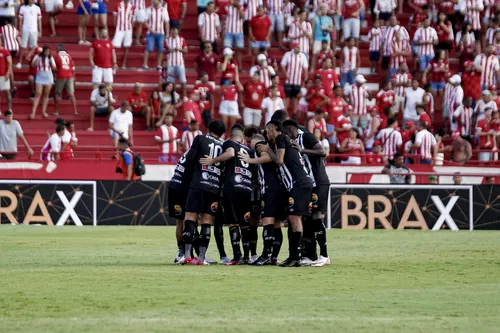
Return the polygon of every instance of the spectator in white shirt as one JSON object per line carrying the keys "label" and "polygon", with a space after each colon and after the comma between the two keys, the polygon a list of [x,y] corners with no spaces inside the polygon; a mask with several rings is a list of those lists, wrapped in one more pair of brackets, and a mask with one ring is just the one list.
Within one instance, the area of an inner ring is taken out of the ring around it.
{"label": "spectator in white shirt", "polygon": [[18,137],[20,140],[26,147],[28,152],[28,156],[33,156],[33,151],[24,136],[23,131],[21,126],[17,120],[13,120],[13,114],[10,110],[5,112],[4,119],[0,120],[0,150],[1,158],[8,159],[15,159],[17,155],[18,148],[17,147],[17,141]]}
{"label": "spectator in white shirt", "polygon": [[18,8],[21,4],[22,3],[18,0],[0,0],[0,26],[1,26],[5,25],[7,20],[9,20],[16,25],[16,8]]}
{"label": "spectator in white shirt", "polygon": [[94,127],[94,122],[95,116],[106,116],[112,112],[113,112],[113,103],[115,103],[112,93],[108,89],[105,84],[101,84],[100,86],[92,91],[90,101],[90,126],[87,131],[93,131]]}
{"label": "spectator in white shirt", "polygon": [[62,124],[57,124],[56,127],[55,133],[52,134],[46,142],[41,151],[41,160],[59,160],[62,146],[62,138],[66,131],[66,127]]}
{"label": "spectator in white shirt", "polygon": [[283,100],[282,98],[277,96],[278,90],[277,86],[272,86],[269,91],[269,96],[263,99],[262,104],[262,109],[265,116],[265,123],[267,124],[271,119],[271,118],[275,111],[285,109]]}
{"label": "spectator in white shirt", "polygon": [[419,116],[416,111],[416,104],[423,104],[423,99],[425,92],[421,87],[420,89],[418,79],[414,78],[411,84],[411,88],[406,90],[405,99],[405,104],[403,118],[404,118],[403,123],[410,120],[415,122],[419,121]]}
{"label": "spectator in white shirt", "polygon": [[34,5],[34,0],[28,0],[27,4],[20,7],[19,12],[20,23],[21,31],[21,45],[19,54],[20,54],[19,62],[16,67],[21,69],[22,65],[23,56],[22,58],[24,49],[28,47],[31,49],[35,48],[38,44],[38,39],[42,34],[42,26],[41,21],[42,17],[40,7]]}
{"label": "spectator in white shirt", "polygon": [[484,113],[485,109],[490,108],[494,112],[498,110],[497,105],[493,99],[492,101],[492,95],[490,91],[485,89],[482,93],[482,99],[478,100],[476,104],[474,110],[474,114],[478,121],[479,120],[484,119]]}
{"label": "spectator in white shirt", "polygon": [[123,101],[119,109],[114,110],[111,114],[109,120],[109,127],[111,136],[113,140],[114,146],[117,147],[119,138],[123,138],[127,139],[130,145],[133,145],[133,114],[129,110],[130,106],[127,101]]}

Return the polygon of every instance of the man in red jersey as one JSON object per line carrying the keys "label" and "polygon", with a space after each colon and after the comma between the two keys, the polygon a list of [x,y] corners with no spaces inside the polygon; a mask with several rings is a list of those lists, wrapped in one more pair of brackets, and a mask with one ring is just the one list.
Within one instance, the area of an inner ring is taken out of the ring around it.
{"label": "man in red jersey", "polygon": [[419,122],[421,123],[425,123],[425,125],[427,128],[432,127],[431,117],[430,116],[425,110],[425,106],[422,104],[417,104],[416,107],[416,111],[419,116]]}
{"label": "man in red jersey", "polygon": [[337,119],[342,115],[344,111],[344,107],[347,103],[345,101],[343,97],[343,90],[340,85],[336,85],[333,90],[333,95],[330,101],[328,110],[327,123],[327,131],[334,134],[328,138],[329,144],[336,144],[336,135],[335,128]]}
{"label": "man in red jersey", "polygon": [[214,116],[214,86],[213,82],[209,82],[209,77],[207,73],[201,71],[200,76],[200,82],[197,82],[195,86],[194,85],[194,90],[198,90],[200,95],[200,101],[203,105],[202,112],[202,116],[205,127],[209,128],[208,125]]}
{"label": "man in red jersey", "polygon": [[373,142],[372,150],[371,152],[367,152],[365,153],[366,157],[366,161],[368,165],[378,165],[384,162],[383,156],[382,153],[382,146],[381,141],[377,140]]}
{"label": "man in red jersey", "polygon": [[326,90],[323,85],[321,76],[317,75],[315,78],[315,83],[313,87],[309,88],[305,97],[306,101],[308,101],[308,118],[313,117],[317,109],[327,110],[327,105],[329,104],[330,100],[327,94]]}
{"label": "man in red jersey", "polygon": [[477,71],[472,61],[468,60],[469,61],[465,61],[464,66],[465,70],[462,75],[462,81],[467,83],[463,85],[464,97],[471,97],[475,101],[480,100],[482,92],[481,87],[481,72]]}
{"label": "man in red jersey", "polygon": [[[12,74],[12,58],[10,53],[7,49],[3,47],[3,46],[0,40],[0,91],[5,92],[8,104],[8,110],[12,110],[12,104],[10,78]],[[1,110],[0,113],[1,115]]]}
{"label": "man in red jersey", "polygon": [[255,55],[262,48],[266,48],[266,49],[270,47],[270,39],[272,31],[272,23],[268,15],[265,14],[265,9],[263,6],[259,6],[257,10],[257,15],[252,18],[249,23],[249,34],[251,42],[251,47]]}
{"label": "man in red jersey", "polygon": [[179,31],[182,29],[182,25],[186,14],[187,6],[187,0],[167,0],[167,5],[168,13],[170,20],[170,30],[176,27]]}
{"label": "man in red jersey", "polygon": [[199,96],[199,91],[197,90],[193,90],[191,94],[190,99],[186,101],[183,103],[184,115],[184,127],[188,127],[192,120],[194,120],[198,121],[198,123],[202,121],[200,109],[199,104],[200,97]]}
{"label": "man in red jersey", "polygon": [[215,83],[215,75],[217,68],[217,64],[220,60],[219,56],[213,52],[213,45],[209,42],[205,42],[203,50],[197,58],[196,57],[195,64],[199,76],[203,72],[207,74],[209,82]]}
{"label": "man in red jersey", "polygon": [[322,68],[315,71],[315,76],[320,76],[323,82],[323,86],[326,90],[326,94],[330,97],[332,96],[332,91],[334,86],[339,84],[339,80],[336,73],[335,69],[333,67],[331,58],[326,58],[322,63]]}
{"label": "man in red jersey", "polygon": [[74,111],[74,115],[78,115],[76,104],[76,99],[74,94],[75,82],[75,66],[72,58],[67,52],[62,44],[56,45],[57,53],[54,58],[57,68],[57,76],[55,84],[55,109],[53,115],[58,115],[59,106],[59,102],[61,99],[63,90],[65,90],[71,102]]}
{"label": "man in red jersey", "polygon": [[90,63],[93,68],[92,71],[92,77],[93,89],[95,89],[103,82],[110,87],[113,82],[113,74],[117,67],[117,62],[115,50],[112,43],[108,38],[108,31],[104,28],[101,32],[101,39],[94,39],[90,48]]}
{"label": "man in red jersey", "polygon": [[148,104],[148,97],[146,93],[142,89],[142,85],[139,83],[135,83],[133,91],[128,94],[128,101],[131,107],[131,111],[135,117],[144,117],[146,120],[146,131],[151,131],[151,124],[153,120],[152,117],[152,111]]}
{"label": "man in red jersey", "polygon": [[377,93],[376,100],[378,108],[383,112],[381,114],[384,119],[385,115],[383,111],[388,107],[392,108],[394,106],[395,102],[395,93],[393,89],[392,90],[392,85],[391,81],[387,81],[384,85],[382,90]]}
{"label": "man in red jersey", "polygon": [[261,107],[262,101],[266,93],[265,85],[260,81],[260,71],[255,71],[250,81],[246,82],[244,85],[244,92],[243,117],[245,126],[253,126],[260,127],[261,122],[262,118],[262,111]]}
{"label": "man in red jersey", "polygon": [[322,66],[323,68],[323,63],[326,59],[330,59],[332,63],[332,67],[336,66],[335,65],[335,58],[334,53],[330,47],[327,40],[323,40],[321,49],[317,56],[317,67]]}
{"label": "man in red jersey", "polygon": [[339,116],[336,120],[335,129],[335,131],[337,135],[337,140],[336,145],[339,149],[341,144],[345,139],[349,138],[350,132],[352,128],[352,124],[350,118],[352,111],[353,111],[352,106],[346,104],[344,107],[343,114]]}

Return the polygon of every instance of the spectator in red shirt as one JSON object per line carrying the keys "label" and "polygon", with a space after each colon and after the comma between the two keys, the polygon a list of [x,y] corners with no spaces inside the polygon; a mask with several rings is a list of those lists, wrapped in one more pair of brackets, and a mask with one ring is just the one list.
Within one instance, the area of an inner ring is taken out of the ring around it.
{"label": "spectator in red shirt", "polygon": [[[323,62],[327,59],[330,59],[332,63],[332,67],[335,67],[335,58],[334,53],[330,47],[329,46],[328,41],[324,40],[323,39],[321,49],[317,56],[317,66],[323,66]],[[311,68],[311,75],[313,72],[313,68]]]}
{"label": "spectator in red shirt", "polygon": [[427,112],[425,110],[425,106],[422,104],[417,104],[416,107],[416,111],[419,116],[419,123],[425,123],[425,125],[427,128],[432,127],[431,118]]}
{"label": "spectator in red shirt", "polygon": [[249,23],[249,34],[251,42],[251,47],[255,55],[262,48],[266,48],[266,49],[270,47],[270,39],[272,31],[272,23],[269,17],[265,13],[265,9],[263,6],[259,6],[257,10],[257,16],[254,16]]}
{"label": "spectator in red shirt", "polygon": [[167,0],[167,7],[168,13],[170,20],[170,30],[176,28],[180,31],[182,29],[182,25],[186,14],[187,6],[187,0]]}
{"label": "spectator in red shirt", "polygon": [[200,74],[200,82],[195,85],[194,89],[199,91],[200,96],[200,100],[203,105],[202,112],[202,116],[205,127],[209,128],[208,127],[209,122],[210,123],[213,118],[214,114],[214,84],[209,81],[208,73],[202,72]]}
{"label": "spectator in red shirt", "polygon": [[322,63],[322,68],[321,68],[317,70],[316,69],[315,76],[321,76],[322,81],[326,91],[330,98],[331,94],[332,96],[332,91],[334,86],[339,84],[339,80],[335,70],[332,65],[332,62],[330,58],[326,58]]}
{"label": "spectator in red shirt", "polygon": [[148,97],[146,93],[142,89],[142,85],[139,83],[135,83],[133,91],[129,93],[128,97],[128,101],[131,107],[131,110],[134,116],[139,117],[145,117],[146,121],[146,131],[151,131],[152,115],[151,109],[148,105]]}
{"label": "spectator in red shirt", "polygon": [[108,31],[104,28],[101,33],[101,39],[94,39],[90,48],[90,61],[92,68],[92,77],[93,89],[96,89],[103,81],[107,86],[111,86],[113,82],[113,73],[117,68],[117,62],[115,50],[112,43],[108,38]]}
{"label": "spectator in red shirt", "polygon": [[[486,108],[484,112],[484,119],[478,120],[476,127],[476,134],[479,138],[479,149],[484,150],[492,150],[494,143],[494,137],[493,132],[490,127],[490,123],[492,118],[492,112],[491,108]],[[479,153],[479,161],[490,161],[492,156],[491,152],[484,151]]]}
{"label": "spectator in red shirt", "polygon": [[[12,57],[10,51],[3,47],[0,41],[0,91],[5,92],[8,104],[8,110],[12,110],[12,104],[11,91],[10,78],[12,74]],[[1,110],[0,113],[1,116]]]}
{"label": "spectator in red shirt", "polygon": [[184,115],[184,127],[187,128],[191,122],[192,120],[196,120],[199,124],[202,121],[200,109],[199,104],[200,97],[199,95],[199,91],[195,90],[191,93],[190,99],[186,101],[183,103]]}
{"label": "spectator in red shirt", "polygon": [[[395,93],[393,89],[392,88],[392,81],[388,81],[384,83],[383,90],[382,90],[377,93],[376,100],[377,105],[379,109],[380,110],[384,110],[389,107],[390,108],[394,107],[395,101]],[[386,118],[384,113],[383,112],[382,117],[382,118]]]}
{"label": "spectator in red shirt", "polygon": [[149,99],[149,103],[148,104],[151,110],[151,116],[154,120],[158,119],[160,111],[161,102],[159,92],[158,90],[154,90],[151,94]]}
{"label": "spectator in red shirt", "polygon": [[37,48],[33,50],[32,55],[28,54],[27,58],[29,58],[28,77],[28,83],[30,87],[31,91],[31,95],[30,99],[33,99],[35,96],[35,78],[37,74],[37,66],[34,65],[33,62],[34,57],[41,54],[43,49],[41,47],[37,47]]}
{"label": "spectator in red shirt", "polygon": [[[336,85],[333,90],[334,94],[330,100],[328,111],[327,124],[327,131],[331,133],[335,133],[335,128],[337,125],[337,119],[343,114],[346,103],[343,97],[343,90],[340,85]],[[336,140],[336,135],[332,135],[327,138],[332,145],[336,143],[335,138]]]}
{"label": "spectator in red shirt", "polygon": [[56,64],[57,70],[57,77],[55,83],[55,91],[56,97],[54,101],[55,106],[55,110],[53,115],[58,115],[59,102],[62,97],[63,90],[65,90],[72,104],[74,112],[74,115],[78,115],[76,104],[76,99],[74,94],[75,80],[75,66],[72,58],[66,51],[62,44],[56,45],[57,53],[54,58]]}
{"label": "spectator in red shirt", "polygon": [[439,42],[437,49],[445,51],[445,57],[447,60],[449,56],[449,52],[452,48],[453,44],[452,34],[453,36],[453,30],[452,23],[448,19],[447,14],[441,11],[438,15],[438,20],[434,27],[437,33]]}
{"label": "spectator in red shirt", "polygon": [[430,73],[430,82],[434,95],[440,95],[442,91],[443,93],[446,80],[445,78],[449,72],[448,60],[447,62],[446,57],[445,51],[441,50],[436,53],[435,58],[428,64],[423,74],[423,78],[422,80],[425,85],[428,81],[427,77]]}
{"label": "spectator in red shirt", "polygon": [[262,111],[261,107],[262,101],[266,93],[265,85],[260,81],[260,72],[256,71],[253,75],[250,81],[249,81],[244,84],[244,88],[243,109],[243,118],[245,127],[251,126],[260,127],[262,119]]}
{"label": "spectator in red shirt", "polygon": [[226,85],[230,82],[234,81],[239,82],[239,72],[237,63],[234,58],[234,52],[229,48],[225,48],[223,52],[223,62],[218,64],[220,73],[222,71],[222,76],[220,81],[220,85],[222,86]]}
{"label": "spectator in red shirt", "polygon": [[365,154],[366,156],[366,160],[367,164],[372,165],[378,165],[383,163],[384,161],[382,153],[382,146],[381,141],[377,140],[373,142],[372,150],[370,152],[366,152]]}
{"label": "spectator in red shirt", "polygon": [[463,85],[464,97],[471,97],[475,101],[479,100],[482,94],[481,87],[481,73],[477,71],[472,61],[469,60],[464,63],[464,71],[462,74],[462,81],[467,83]]}
{"label": "spectator in red shirt", "polygon": [[[310,118],[313,116],[317,109],[326,110],[328,103],[329,105],[330,100],[327,94],[326,90],[323,86],[322,80],[320,75],[315,76],[315,82],[313,87],[309,88],[305,97],[305,100],[308,101],[308,108],[307,117]],[[303,113],[299,113],[299,118],[303,115]],[[302,123],[303,119],[299,119],[299,122]]]}
{"label": "spectator in red shirt", "polygon": [[209,81],[215,83],[215,74],[217,70],[217,65],[220,61],[219,56],[213,52],[213,48],[211,42],[204,43],[204,48],[200,55],[196,58],[195,65],[197,71],[199,76],[203,72],[207,74]]}

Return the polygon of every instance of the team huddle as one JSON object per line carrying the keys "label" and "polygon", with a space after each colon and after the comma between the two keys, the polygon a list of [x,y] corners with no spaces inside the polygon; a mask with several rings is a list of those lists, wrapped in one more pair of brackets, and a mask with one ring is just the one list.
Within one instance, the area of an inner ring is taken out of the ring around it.
{"label": "team huddle", "polygon": [[[330,264],[327,248],[326,232],[323,222],[326,213],[329,184],[324,162],[326,152],[314,136],[288,117],[286,111],[278,110],[267,124],[263,135],[256,127],[245,128],[238,124],[231,128],[227,140],[222,140],[226,130],[223,121],[215,120],[208,125],[208,134],[196,136],[191,148],[185,152],[177,164],[169,185],[169,215],[176,218],[178,253],[175,263],[205,265],[210,264],[206,254],[211,238],[211,225],[214,224],[214,235],[222,264],[231,265],[249,264],[258,266],[267,265],[278,265],[284,267],[313,266],[317,267]],[[280,263],[278,258],[283,240],[282,222],[288,222],[289,257]],[[232,261],[226,254],[224,246],[223,225],[228,226],[233,254]],[[262,236],[263,248],[261,254],[257,256],[258,230],[259,223],[263,227]],[[316,242],[320,250],[318,256]]]}

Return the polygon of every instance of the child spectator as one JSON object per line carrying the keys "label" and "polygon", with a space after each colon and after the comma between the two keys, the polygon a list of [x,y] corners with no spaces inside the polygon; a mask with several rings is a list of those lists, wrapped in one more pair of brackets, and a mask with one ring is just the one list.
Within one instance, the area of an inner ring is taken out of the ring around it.
{"label": "child spectator", "polygon": [[189,129],[183,132],[181,140],[181,143],[184,151],[186,151],[190,149],[196,136],[201,135],[202,135],[202,133],[199,129],[199,122],[194,119],[190,121],[189,125]]}
{"label": "child spectator", "polygon": [[382,31],[380,28],[380,20],[374,20],[373,28],[369,31],[368,35],[369,41],[369,53],[371,72],[372,74],[376,74],[378,69],[378,64],[380,57],[380,50],[382,46]]}
{"label": "child spectator", "polygon": [[173,125],[173,114],[167,113],[164,118],[164,124],[159,127],[155,136],[155,141],[159,144],[160,148],[160,155],[158,161],[161,162],[177,162],[177,157],[179,141],[178,129]]}

